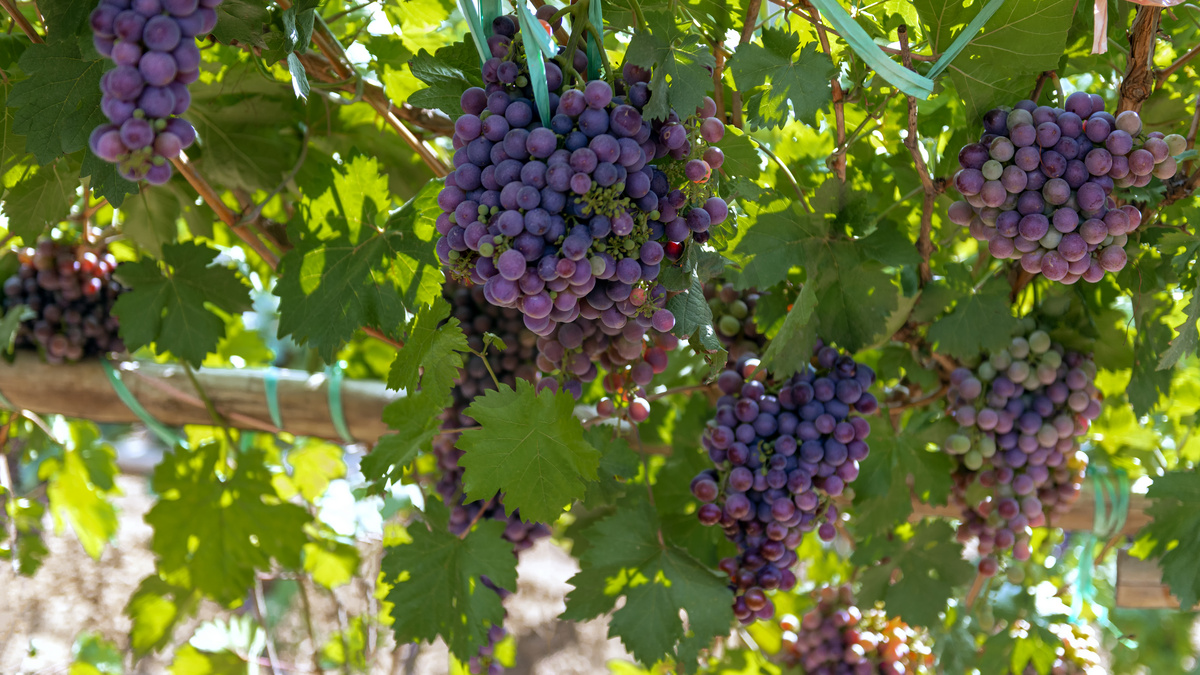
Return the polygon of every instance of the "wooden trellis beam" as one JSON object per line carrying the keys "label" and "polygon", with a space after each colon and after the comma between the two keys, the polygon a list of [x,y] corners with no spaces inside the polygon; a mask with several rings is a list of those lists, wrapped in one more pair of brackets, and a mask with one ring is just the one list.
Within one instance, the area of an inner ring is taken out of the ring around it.
{"label": "wooden trellis beam", "polygon": [[[1180,602],[1162,582],[1161,571],[1155,560],[1139,560],[1125,551],[1120,551],[1118,555],[1116,593],[1116,605],[1121,608],[1138,609],[1180,609]],[[1200,604],[1195,609],[1200,610]]]}
{"label": "wooden trellis beam", "polygon": [[[274,369],[282,430],[272,424],[266,396],[267,370],[200,368],[196,370],[197,381],[231,427],[270,432],[285,431],[292,434],[340,440],[330,411],[328,379],[321,374],[313,375],[303,371]],[[44,363],[35,353],[20,352],[12,364],[0,362],[0,391],[15,407],[41,414],[58,414],[109,423],[136,422],[139,418],[120,400],[99,361],[55,365]],[[169,426],[212,423],[212,418],[180,365],[140,361],[113,362],[130,392],[153,417]],[[381,418],[384,406],[403,395],[386,389],[383,382],[344,379],[341,384],[342,409],[347,428],[355,441],[372,443],[388,430]]]}

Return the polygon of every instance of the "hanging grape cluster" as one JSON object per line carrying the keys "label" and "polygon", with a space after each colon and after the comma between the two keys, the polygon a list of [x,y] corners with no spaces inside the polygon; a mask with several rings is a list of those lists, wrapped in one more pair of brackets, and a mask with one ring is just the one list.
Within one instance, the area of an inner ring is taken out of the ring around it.
{"label": "hanging grape cluster", "polygon": [[124,351],[124,345],[118,335],[119,321],[110,312],[124,288],[111,277],[117,261],[111,254],[44,239],[34,247],[18,252],[19,264],[17,272],[3,283],[5,312],[19,305],[27,307],[35,316],[22,322],[16,336],[16,347],[41,349],[50,363],[75,362],[89,356]]}
{"label": "hanging grape cluster", "polygon": [[132,181],[146,180],[154,185],[168,182],[172,172],[169,162],[195,141],[196,133],[191,124],[180,116],[189,108],[191,100],[187,85],[198,79],[201,56],[194,38],[207,34],[215,27],[217,20],[216,8],[223,0],[103,0],[89,17],[97,51],[114,62],[115,66],[101,77],[101,108],[110,123],[98,126],[90,136],[90,148],[97,157],[117,165],[121,176]]}
{"label": "hanging grape cluster", "polygon": [[959,154],[961,170],[954,175],[955,185],[966,201],[952,203],[948,215],[953,222],[969,227],[972,237],[987,243],[991,255],[1003,259],[1019,259],[1024,271],[1068,284],[1099,281],[1106,272],[1121,271],[1128,259],[1124,249],[1129,234],[1140,225],[1142,214],[1132,206],[1118,206],[1113,197],[1114,189],[1146,186],[1154,176],[1167,180],[1176,174],[1176,156],[1186,149],[1186,139],[1176,134],[1165,136],[1159,132],[1144,133],[1139,113],[1127,110],[1116,117],[1105,111],[1102,97],[1077,91],[1065,100],[1065,109],[1040,106],[1029,100],[1019,101],[1012,110],[997,108],[984,115],[981,141],[963,147]]}
{"label": "hanging grape cluster", "polygon": [[805,532],[817,528],[822,540],[834,539],[837,510],[829,498],[838,496],[858,475],[860,462],[868,456],[869,423],[853,413],[870,414],[879,408],[875,397],[867,391],[876,378],[873,370],[832,347],[817,345],[812,364],[782,383],[769,382],[757,359],[750,355],[740,358],[732,369],[722,372],[716,381],[723,395],[701,441],[717,468],[701,472],[691,483],[692,494],[703,503],[697,514],[703,525],[720,525],[727,537],[738,546],[739,555],[719,562],[736,592],[734,614],[745,624],[772,617],[775,610],[765,591],[794,588],[797,579],[790,570],[797,560],[796,550]]}
{"label": "hanging grape cluster", "polygon": [[728,350],[730,359],[735,361],[746,353],[761,353],[767,342],[766,337],[758,332],[754,319],[754,312],[760,295],[754,289],[739,291],[730,283],[711,282],[704,286],[704,294],[713,316],[717,337]]}
{"label": "hanging grape cluster", "polygon": [[871,608],[864,612],[857,607],[851,586],[847,585],[838,588],[826,587],[819,590],[817,606],[799,620],[789,614],[780,621],[784,630],[781,654],[786,665],[803,667],[803,672],[813,675],[909,675],[932,673],[934,659],[928,633],[914,629],[899,619],[889,619],[882,610]]}
{"label": "hanging grape cluster", "polygon": [[[952,497],[963,509],[964,519],[958,530],[960,541],[978,540],[981,573],[993,575],[999,567],[994,554],[1012,549],[1015,559],[1026,560],[1029,556],[1030,527],[1044,526],[1047,515],[1064,511],[1078,498],[1087,460],[1078,442],[1101,412],[1100,395],[1094,383],[1096,367],[1088,357],[1060,346],[1030,317],[1025,317],[1008,347],[993,353],[973,370],[961,367],[952,373],[947,408],[961,428],[945,440],[944,449],[959,461]],[[967,499],[976,484],[984,489],[983,501]]]}
{"label": "hanging grape cluster", "polygon": [[[526,329],[519,313],[515,309],[498,307],[487,302],[480,287],[465,287],[448,280],[443,288],[443,295],[451,303],[453,315],[458,320],[469,347],[477,353],[486,353],[490,365],[500,383],[515,387],[517,378],[532,382],[536,381],[535,348],[537,336]],[[468,356],[454,390],[454,405],[457,410],[464,410],[475,397],[495,388],[495,384],[482,358],[473,354]],[[495,335],[505,344],[501,350],[494,342],[485,346],[485,334]]]}
{"label": "hanging grape cluster", "polygon": [[[711,100],[687,119],[672,111],[665,120],[645,120],[641,112],[650,99],[650,72],[627,64],[614,89],[606,80],[590,80],[575,89],[569,80],[588,67],[585,53],[562,54],[545,65],[552,118],[545,128],[535,107],[522,37],[513,16],[497,17],[488,44],[492,56],[482,67],[487,89],[471,88],[464,92],[453,138],[455,167],[439,196],[437,253],[455,277],[483,286],[488,302],[521,310],[528,328],[543,337],[581,317],[618,330],[630,322],[665,332],[674,326],[674,316],[664,308],[665,293],[657,280],[664,257],[681,255],[683,243],[727,218],[728,208],[707,183],[724,156],[703,144],[719,141],[725,131]],[[669,157],[655,166],[650,161]]]}

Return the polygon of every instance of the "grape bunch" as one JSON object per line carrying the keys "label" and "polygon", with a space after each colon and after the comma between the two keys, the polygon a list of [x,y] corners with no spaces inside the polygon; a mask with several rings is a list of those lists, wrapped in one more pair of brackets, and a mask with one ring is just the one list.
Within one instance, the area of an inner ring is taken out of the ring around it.
{"label": "grape bunch", "polygon": [[201,56],[194,38],[207,34],[215,27],[217,20],[216,8],[223,0],[102,0],[90,17],[96,50],[116,64],[101,77],[101,109],[110,122],[99,126],[91,133],[90,146],[95,156],[117,165],[120,176],[132,181],[146,180],[154,185],[168,182],[172,172],[169,161],[194,142],[196,134],[192,125],[180,116],[189,108],[191,100],[187,85],[198,79]]}
{"label": "grape bunch", "polygon": [[[1080,450],[1079,439],[1101,412],[1100,394],[1094,384],[1096,368],[1090,358],[1056,344],[1032,317],[1025,317],[1008,347],[993,353],[973,370],[958,368],[951,375],[947,409],[961,427],[944,441],[944,449],[959,461],[952,497],[965,513],[957,535],[962,542],[978,539],[980,573],[992,576],[999,568],[994,554],[1011,549],[1016,560],[1029,559],[1030,528],[1045,525],[1047,515],[1064,511],[1078,498],[1086,466],[1086,456]],[[986,490],[982,501],[970,502],[967,497],[976,483]]]}
{"label": "grape bunch", "polygon": [[[725,130],[710,99],[687,120],[673,112],[663,121],[644,120],[641,111],[650,98],[649,71],[627,64],[615,90],[604,80],[589,81],[572,88],[566,80],[588,64],[581,50],[546,64],[553,120],[545,128],[536,112],[522,42],[513,16],[497,17],[487,44],[493,55],[482,67],[487,89],[470,88],[461,95],[462,116],[455,122],[454,167],[439,195],[437,254],[455,278],[483,286],[485,298],[494,305],[520,309],[527,327],[540,336],[549,336],[557,325],[586,317],[618,330],[630,321],[665,333],[674,326],[674,316],[663,307],[666,294],[657,280],[664,257],[682,255],[682,243],[728,217],[727,203],[712,194],[711,169],[721,161],[720,151],[703,145],[720,140]],[[653,160],[670,156],[670,160],[651,165]]]}
{"label": "grape bunch", "polygon": [[1142,215],[1134,206],[1118,206],[1113,197],[1114,189],[1145,186],[1155,176],[1165,180],[1176,174],[1176,156],[1187,148],[1185,138],[1176,134],[1165,136],[1159,132],[1144,134],[1138,113],[1126,110],[1115,117],[1105,111],[1102,97],[1077,91],[1065,100],[1065,109],[1040,106],[1029,100],[1020,101],[1011,110],[997,107],[984,115],[981,141],[963,147],[959,154],[960,169],[953,181],[965,200],[951,204],[949,219],[968,228],[973,238],[986,243],[993,257],[1019,260],[1025,271],[1067,284],[1099,281],[1106,271],[1117,272],[1125,266],[1127,236],[1140,225]]}
{"label": "grape bunch", "polygon": [[734,360],[747,353],[760,353],[766,344],[766,337],[759,333],[753,317],[759,294],[753,290],[739,291],[730,283],[714,283],[705,284],[704,294],[714,317],[717,336],[729,352],[729,358]]}
{"label": "grape bunch", "polygon": [[630,406],[629,412],[635,422],[645,421],[650,409],[641,388],[649,385],[655,375],[665,371],[668,361],[667,354],[678,346],[678,339],[670,334],[650,330],[633,321],[620,328],[612,328],[602,321],[580,318],[574,322],[557,325],[549,336],[537,339],[537,364],[540,371],[551,376],[539,381],[539,388],[564,389],[577,399],[581,396],[583,383],[594,381],[604,371],[604,389],[616,397],[601,399],[597,411],[603,415],[613,415],[619,403]]}
{"label": "grape bunch", "polygon": [[818,344],[811,365],[779,384],[767,380],[758,360],[749,354],[738,359],[734,367],[721,373],[717,381],[723,395],[717,402],[717,412],[701,440],[716,468],[703,471],[691,483],[692,494],[703,503],[696,514],[703,525],[719,525],[739,550],[737,557],[723,559],[719,564],[736,593],[733,612],[744,625],[773,616],[774,608],[765,591],[794,588],[796,578],[789,568],[798,560],[795,551],[805,533],[815,528],[825,541],[834,539],[837,509],[830,501],[858,476],[860,462],[868,456],[869,423],[853,413],[870,414],[879,408],[875,397],[867,391],[876,378],[872,369],[831,347]]}
{"label": "grape bunch", "polygon": [[817,606],[798,620],[792,615],[785,616],[780,622],[783,629],[782,659],[789,666],[801,666],[807,675],[904,675],[933,673],[934,656],[928,634],[912,628],[898,618],[889,619],[882,610],[872,608],[863,612],[856,605],[852,588],[847,585],[839,588],[825,587],[817,594]]}
{"label": "grape bunch", "polygon": [[[449,302],[471,349],[485,354],[500,383],[515,387],[518,378],[536,382],[535,351],[536,336],[526,329],[519,313],[514,309],[497,307],[484,300],[481,289],[465,287],[447,280],[442,293]],[[454,388],[454,408],[463,411],[475,397],[496,387],[482,358],[470,354]],[[506,345],[502,351],[493,343],[484,352],[484,336],[489,333],[498,337]]]}
{"label": "grape bunch", "polygon": [[50,363],[73,362],[103,353],[124,351],[124,345],[118,335],[119,321],[111,313],[117,298],[125,289],[111,276],[117,262],[112,255],[50,240],[42,240],[34,247],[18,252],[19,267],[16,273],[4,282],[4,311],[22,304],[34,313],[34,317],[23,322],[18,330],[15,343],[18,348],[36,348],[42,350]]}

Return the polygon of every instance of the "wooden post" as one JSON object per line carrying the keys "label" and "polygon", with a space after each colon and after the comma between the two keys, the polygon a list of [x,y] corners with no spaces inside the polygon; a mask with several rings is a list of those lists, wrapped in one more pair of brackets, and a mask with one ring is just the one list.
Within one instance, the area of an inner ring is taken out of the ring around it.
{"label": "wooden post", "polygon": [[[1121,608],[1138,609],[1180,609],[1179,601],[1162,582],[1161,571],[1155,559],[1145,560],[1137,559],[1125,551],[1118,551],[1116,591],[1116,606]],[[1195,608],[1200,609],[1200,604]]]}
{"label": "wooden post", "polygon": [[[109,423],[134,422],[139,420],[119,398],[98,361],[56,365],[44,363],[35,353],[21,352],[12,364],[0,362],[0,391],[14,406],[41,414],[58,414]],[[212,421],[181,366],[143,361],[113,362],[129,391],[154,418],[171,427],[189,424],[212,425]],[[266,370],[201,368],[195,371],[199,384],[232,427],[274,432],[265,394]],[[275,371],[283,432],[341,441],[334,427],[328,403],[328,383],[323,375],[283,369]],[[371,444],[388,430],[381,417],[385,406],[404,394],[388,391],[383,383],[377,381],[344,380],[341,389],[343,416],[354,440]]]}

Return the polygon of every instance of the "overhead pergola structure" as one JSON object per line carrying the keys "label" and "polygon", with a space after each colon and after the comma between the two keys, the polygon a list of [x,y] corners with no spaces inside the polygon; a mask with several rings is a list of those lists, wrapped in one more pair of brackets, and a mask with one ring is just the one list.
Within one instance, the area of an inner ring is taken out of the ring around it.
{"label": "overhead pergola structure", "polygon": [[[182,365],[139,360],[110,362],[131,394],[150,416],[167,426],[214,423],[203,396],[231,427],[272,433],[281,432],[345,442],[334,418],[339,401],[345,430],[353,441],[370,445],[389,430],[382,420],[383,408],[405,394],[389,390],[382,381],[348,380],[337,382],[326,374],[284,369],[238,369],[196,368],[196,381],[204,395],[197,391]],[[45,363],[34,352],[19,353],[12,364],[0,364],[0,393],[16,408],[40,414],[58,414],[105,423],[135,423],[140,418],[118,394],[100,361],[56,365]],[[1116,606],[1143,609],[1180,607],[1162,582],[1161,573],[1155,561],[1142,561],[1121,550],[1118,556]],[[1095,522],[1096,496],[1089,484],[1069,510],[1052,518],[1051,525],[1070,531],[1092,531]],[[1128,515],[1119,535],[1134,535],[1151,520],[1146,511],[1151,502],[1143,494],[1130,496]],[[933,506],[913,500],[913,517],[961,517],[954,506]],[[275,389],[279,427],[272,421],[269,388]],[[336,387],[340,396],[330,397],[330,386]],[[646,448],[653,452],[670,452],[664,448]]]}

